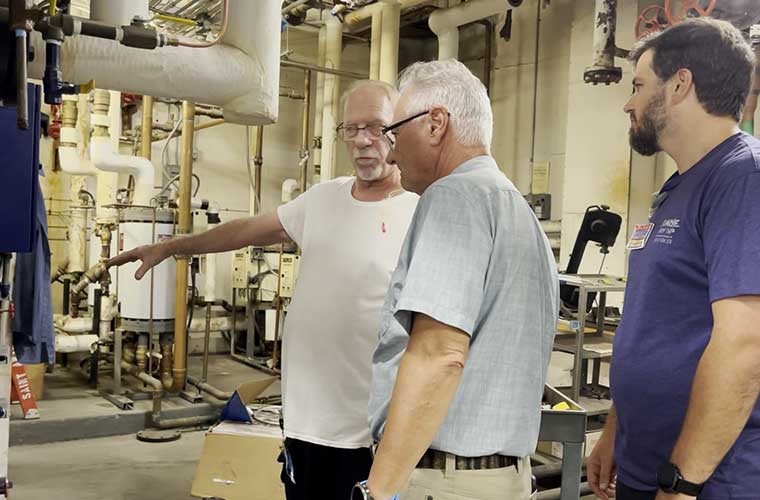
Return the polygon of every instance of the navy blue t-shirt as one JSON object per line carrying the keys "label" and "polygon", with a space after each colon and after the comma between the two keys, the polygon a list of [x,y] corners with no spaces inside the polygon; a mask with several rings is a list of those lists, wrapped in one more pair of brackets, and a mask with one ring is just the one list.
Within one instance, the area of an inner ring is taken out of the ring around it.
{"label": "navy blue t-shirt", "polygon": [[[657,490],[656,468],[669,459],[683,424],[698,363],[710,339],[713,323],[711,303],[722,299],[745,295],[760,295],[760,141],[741,132],[727,139],[682,175],[674,174],[663,186],[650,219],[651,233],[642,248],[629,250],[628,282],[625,294],[623,318],[615,336],[611,370],[611,388],[618,419],[615,452],[619,480],[630,487],[642,490]],[[756,404],[745,429],[709,480],[699,499],[756,499],[760,496],[760,405]],[[633,239],[640,241],[647,228],[640,229]]]}

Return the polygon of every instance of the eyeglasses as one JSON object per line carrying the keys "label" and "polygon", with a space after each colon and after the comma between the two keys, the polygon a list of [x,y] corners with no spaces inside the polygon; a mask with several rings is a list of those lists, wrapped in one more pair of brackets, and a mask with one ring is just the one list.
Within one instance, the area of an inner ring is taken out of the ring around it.
{"label": "eyeglasses", "polygon": [[[395,134],[393,130],[398,128],[403,125],[415,119],[428,114],[433,110],[427,110],[422,112],[418,113],[386,127],[382,131],[383,135],[385,136],[392,148],[395,146],[396,139]],[[450,112],[446,112],[447,115],[450,116]]]}
{"label": "eyeglasses", "polygon": [[360,131],[364,131],[369,138],[374,139],[380,139],[383,135],[384,125],[380,123],[366,125],[361,127],[351,124],[340,123],[336,129],[336,133],[342,140],[347,142],[355,139],[358,135]]}

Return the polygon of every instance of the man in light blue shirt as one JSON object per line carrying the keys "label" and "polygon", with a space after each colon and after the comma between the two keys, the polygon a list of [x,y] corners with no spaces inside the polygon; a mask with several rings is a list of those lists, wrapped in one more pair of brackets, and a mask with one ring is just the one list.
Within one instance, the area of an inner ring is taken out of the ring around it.
{"label": "man in light blue shirt", "polygon": [[489,98],[481,82],[462,63],[452,60],[413,64],[400,78],[401,97],[394,112],[394,124],[385,129],[393,148],[388,159],[399,164],[404,188],[421,195],[381,312],[379,344],[373,357],[373,383],[370,401],[370,426],[379,445],[364,497],[385,500],[400,491],[402,500],[420,500],[443,493],[482,499],[529,499],[531,494],[530,454],[535,451],[540,423],[540,404],[555,331],[558,302],[558,280],[553,255],[540,225],[520,193],[500,171],[490,152],[493,121]]}

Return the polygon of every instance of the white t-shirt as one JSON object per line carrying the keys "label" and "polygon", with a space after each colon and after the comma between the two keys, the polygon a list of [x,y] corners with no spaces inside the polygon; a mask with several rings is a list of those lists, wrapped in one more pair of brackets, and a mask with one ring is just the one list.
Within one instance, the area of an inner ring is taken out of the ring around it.
{"label": "white t-shirt", "polygon": [[284,429],[286,437],[337,448],[360,448],[371,444],[368,420],[368,407],[372,356],[378,340],[379,317],[391,276],[396,266],[401,247],[419,197],[412,193],[404,193],[379,202],[361,202],[351,195],[354,177],[343,177],[313,187],[295,200],[278,208],[277,214],[285,230],[302,249],[298,280],[284,325],[282,378]]}

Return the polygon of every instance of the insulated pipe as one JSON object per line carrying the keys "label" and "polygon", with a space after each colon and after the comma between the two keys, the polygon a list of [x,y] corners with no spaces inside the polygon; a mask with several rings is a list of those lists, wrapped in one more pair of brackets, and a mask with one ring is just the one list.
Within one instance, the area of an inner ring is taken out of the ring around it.
{"label": "insulated pipe", "polygon": [[94,167],[91,162],[81,158],[78,149],[78,135],[76,130],[78,115],[78,103],[79,99],[78,95],[67,95],[63,95],[62,112],[61,135],[60,144],[58,148],[59,160],[62,171],[71,175],[96,175],[97,171]]}
{"label": "insulated pipe", "polygon": [[97,21],[116,26],[130,25],[134,16],[144,20],[148,20],[152,17],[149,12],[149,0],[122,0],[115,2],[112,0],[91,0],[90,5],[90,16],[92,20]]}
{"label": "insulated pipe", "polygon": [[371,18],[372,22],[371,27],[370,56],[370,63],[369,78],[372,80],[380,80],[382,25],[382,8],[381,4],[377,3],[370,6],[372,11]]}
{"label": "insulated pipe", "polygon": [[110,95],[109,91],[97,89],[95,93],[95,103],[91,120],[93,127],[93,134],[90,145],[90,156],[95,167],[99,170],[117,173],[128,173],[135,176],[135,191],[132,202],[137,205],[149,205],[153,194],[154,168],[150,160],[145,158],[116,154],[112,146],[110,137],[104,133],[110,125],[108,110],[110,106]]}
{"label": "insulated pipe", "polygon": [[401,7],[397,0],[386,0],[382,5],[382,19],[381,52],[379,75],[379,79],[395,87],[398,73],[398,57],[400,18]]}
{"label": "insulated pipe", "polygon": [[[373,16],[376,4],[371,4],[347,14],[344,19],[344,25],[350,32],[360,27],[360,24]],[[398,2],[402,11],[426,4],[430,4],[435,2],[435,0],[398,0]]]}
{"label": "insulated pipe", "polygon": [[[276,121],[279,107],[280,10],[281,2],[273,1],[230,0],[228,28],[221,44],[205,49],[196,49],[185,47],[162,47],[149,52],[106,40],[84,36],[68,37],[62,47],[61,70],[65,81],[80,84],[95,80],[100,88],[108,88],[133,93],[202,102],[223,107],[225,117],[229,122],[247,125],[269,124]],[[30,78],[42,79],[45,67],[45,57],[39,57],[29,64]],[[35,32],[30,40],[38,54],[45,54],[45,44],[40,34]],[[112,9],[113,0],[100,0]]]}
{"label": "insulated pipe", "polygon": [[[57,317],[54,322],[55,328],[68,334],[77,334],[86,333],[92,331],[92,317],[78,317],[74,318],[68,315]],[[210,322],[210,329],[211,333],[228,331],[232,330],[232,316],[212,316]],[[193,333],[205,332],[205,318],[194,318],[190,324],[190,332]],[[237,318],[235,324],[235,330],[242,331],[247,328],[245,318]]]}
{"label": "insulated pipe", "polygon": [[[324,98],[323,103],[322,138],[322,151],[320,177],[321,182],[330,181],[333,177],[335,168],[336,134],[335,129],[337,124],[339,97],[339,80],[337,76],[327,74],[325,78]],[[325,68],[340,69],[341,63],[343,25],[338,19],[331,17],[326,20],[326,55]]]}
{"label": "insulated pipe", "polygon": [[437,37],[439,46],[438,55],[438,60],[457,58],[459,53],[459,33],[458,28],[463,25],[504,12],[506,5],[503,0],[473,0],[448,9],[440,9],[433,12],[429,18],[429,27]]}
{"label": "insulated pipe", "polygon": [[[57,334],[55,336],[55,353],[67,353],[90,352],[92,345],[97,343],[99,339],[98,335],[79,335]],[[86,318],[77,318],[81,320]]]}
{"label": "insulated pipe", "polygon": [[[183,115],[179,188],[179,212],[178,217],[177,236],[182,237],[192,233],[191,203],[192,190],[193,146],[195,107],[192,102],[184,101],[182,109]],[[178,392],[184,390],[186,375],[187,347],[187,333],[186,328],[188,299],[187,298],[188,272],[189,256],[178,256],[176,258],[176,296],[175,315],[173,375],[173,390]]]}

